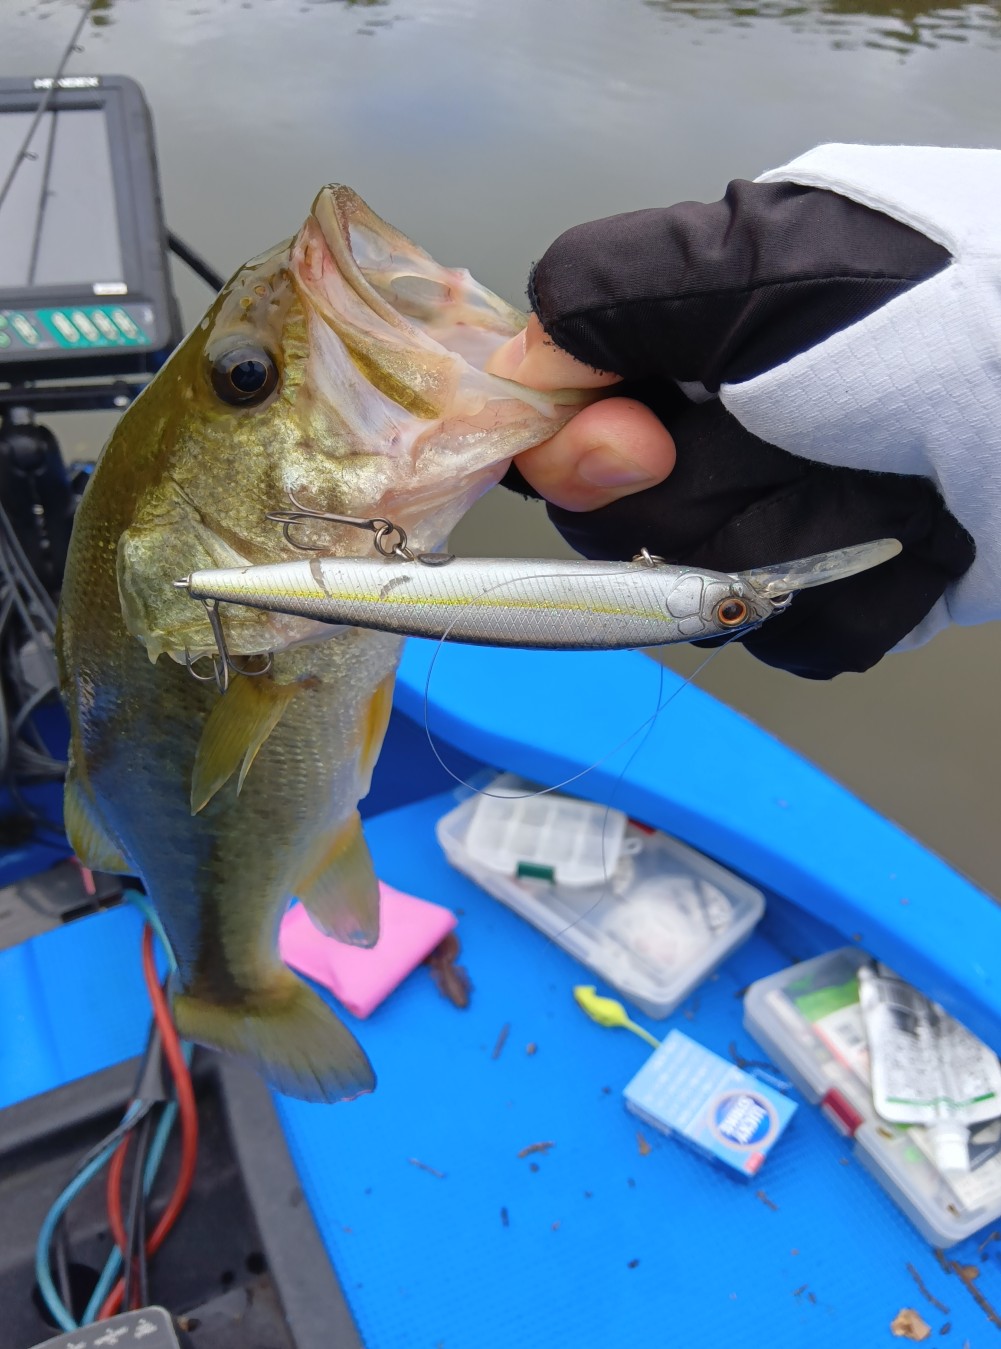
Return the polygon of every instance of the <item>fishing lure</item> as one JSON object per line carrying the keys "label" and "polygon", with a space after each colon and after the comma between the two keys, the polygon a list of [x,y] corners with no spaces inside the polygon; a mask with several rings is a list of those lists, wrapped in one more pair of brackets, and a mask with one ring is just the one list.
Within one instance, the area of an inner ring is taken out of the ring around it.
{"label": "fishing lure", "polygon": [[[337,624],[469,644],[557,650],[611,650],[663,645],[737,634],[757,626],[787,607],[797,591],[843,579],[887,561],[902,550],[897,540],[883,539],[816,555],[802,560],[728,573],[668,563],[644,550],[630,562],[536,559],[457,558],[447,554],[413,554],[400,527],[387,521],[307,514],[372,530],[378,557],[314,557],[309,560],[195,572],[174,584],[210,607],[230,603]],[[296,511],[275,515],[291,541],[290,527],[308,513]]]}

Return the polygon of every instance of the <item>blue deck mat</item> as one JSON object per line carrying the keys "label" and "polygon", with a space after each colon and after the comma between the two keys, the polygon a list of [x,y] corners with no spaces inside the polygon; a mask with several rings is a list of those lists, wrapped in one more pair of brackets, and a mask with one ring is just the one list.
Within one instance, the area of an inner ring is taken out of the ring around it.
{"label": "blue deck mat", "polygon": [[[279,1098],[278,1105],[304,1189],[368,1349],[625,1349],[642,1344],[692,1349],[721,1343],[837,1349],[899,1344],[888,1328],[899,1309],[912,1306],[932,1325],[932,1343],[980,1349],[1000,1343],[999,1333],[956,1276],[949,1274],[815,1109],[803,1106],[757,1180],[745,1185],[647,1128],[651,1152],[640,1155],[636,1120],[624,1111],[620,1091],[649,1052],[637,1038],[590,1024],[575,1007],[569,990],[586,977],[582,967],[451,869],[438,851],[432,824],[454,802],[442,795],[367,821],[366,829],[380,874],[391,884],[461,911],[459,931],[475,994],[469,1011],[458,1011],[440,997],[426,972],[420,969],[366,1022],[352,1023],[381,1077],[377,1093],[346,1106],[319,1107]],[[80,922],[0,955],[0,1043],[19,1048],[0,1053],[0,1105],[141,1050],[146,1002],[138,972],[138,919],[116,911]],[[750,1058],[759,1053],[741,1026],[740,989],[789,962],[758,934],[668,1022],[646,1024],[658,1034],[675,1025],[724,1056],[731,1041]],[[1001,1243],[970,1240],[949,1254],[979,1268],[978,1291],[1001,1308]],[[949,1312],[937,1311],[920,1293],[908,1263]],[[518,1157],[522,1148],[551,1141],[549,1151]],[[499,1056],[493,1053],[503,1026],[511,1029]]]}
{"label": "blue deck mat", "polygon": [[[572,1003],[571,985],[587,980],[581,966],[447,865],[433,836],[433,823],[454,801],[445,795],[366,823],[379,874],[391,884],[462,910],[458,932],[475,990],[470,1010],[459,1012],[439,997],[428,976],[419,971],[357,1031],[380,1075],[378,1092],[345,1108],[322,1108],[282,1099],[280,1110],[303,1184],[369,1349],[622,1348],[632,1346],[786,1345],[828,1349],[896,1344],[888,1325],[902,1307],[915,1307],[938,1333],[950,1323],[949,1344],[980,1349],[1000,1336],[955,1276],[946,1275],[930,1250],[815,1109],[803,1105],[756,1182],[741,1182],[648,1128],[649,1155],[640,1155],[636,1121],[622,1105],[621,1090],[650,1052],[636,1037],[590,1024]],[[789,962],[757,935],[666,1023],[638,1019],[660,1035],[675,1025],[725,1057],[732,1040],[748,1058],[761,1054],[742,1027],[741,988]],[[1001,1305],[1001,1246],[987,1244],[978,1289]],[[949,1314],[925,1302],[906,1266],[910,1262]],[[981,1264],[975,1239],[950,1252],[954,1259]],[[525,1146],[549,1141],[550,1151],[518,1158]],[[501,1028],[511,1029],[499,1058],[492,1057]],[[411,1157],[445,1174],[443,1179],[410,1163]]]}

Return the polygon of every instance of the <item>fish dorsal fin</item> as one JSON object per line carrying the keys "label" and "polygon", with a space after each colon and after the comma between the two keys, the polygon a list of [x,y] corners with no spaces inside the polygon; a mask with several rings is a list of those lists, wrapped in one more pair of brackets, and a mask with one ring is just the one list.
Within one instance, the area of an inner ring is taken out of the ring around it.
{"label": "fish dorsal fin", "polygon": [[64,793],[64,826],[69,841],[79,862],[90,870],[130,875],[134,870],[97,818],[97,811],[86,790],[71,768],[67,775]]}
{"label": "fish dorsal fin", "polygon": [[354,813],[335,835],[324,835],[313,848],[296,891],[314,925],[327,935],[347,944],[362,947],[374,947],[379,935],[379,888],[358,813]]}
{"label": "fish dorsal fin", "polygon": [[213,708],[206,721],[197,749],[191,784],[191,810],[193,815],[198,813],[238,770],[239,792],[259,750],[277,725],[292,699],[305,687],[304,683],[278,684],[269,676],[236,676]]}

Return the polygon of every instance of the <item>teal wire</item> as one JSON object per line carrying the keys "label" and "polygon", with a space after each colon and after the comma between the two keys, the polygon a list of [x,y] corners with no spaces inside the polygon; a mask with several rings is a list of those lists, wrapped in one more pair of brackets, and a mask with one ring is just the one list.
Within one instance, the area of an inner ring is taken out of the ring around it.
{"label": "teal wire", "polygon": [[[165,1108],[152,1142],[143,1180],[144,1197],[149,1198],[178,1110],[176,1102],[170,1102]],[[110,1253],[83,1316],[82,1326],[93,1322],[112,1288],[122,1266],[123,1256],[116,1245]],[[172,971],[176,971],[177,965],[156,912],[145,896],[135,891],[129,891],[129,898],[140,911],[144,919],[152,926],[165,953]],[[182,1041],[182,1052],[189,1066],[192,1056],[192,1045]]]}
{"label": "teal wire", "polygon": [[158,914],[146,896],[138,891],[130,890],[126,892],[128,898],[140,912],[144,920],[152,927],[161,947],[165,953],[171,973],[176,973],[178,967]]}
{"label": "teal wire", "polygon": [[[171,1100],[165,1108],[152,1143],[144,1174],[143,1185],[144,1197],[149,1198],[178,1110],[177,1103]],[[90,1325],[96,1318],[101,1307],[114,1285],[122,1264],[122,1255],[116,1245],[111,1251],[83,1315],[81,1326]],[[191,1046],[185,1042],[182,1047],[187,1063],[191,1058]]]}
{"label": "teal wire", "polygon": [[[118,1145],[119,1140],[115,1139],[76,1176],[66,1186],[50,1209],[42,1225],[36,1247],[36,1276],[40,1292],[53,1318],[63,1330],[76,1330],[78,1326],[56,1290],[49,1263],[49,1255],[56,1228],[64,1213],[73,1201],[93,1180],[108,1162]],[[138,1111],[138,1103],[133,1102],[126,1113],[125,1122]]]}
{"label": "teal wire", "polygon": [[[62,1301],[56,1288],[49,1263],[54,1232],[63,1214],[79,1193],[85,1189],[109,1161],[121,1140],[116,1139],[96,1157],[68,1184],[56,1200],[43,1222],[36,1247],[36,1276],[40,1293],[56,1323],[65,1331],[75,1330],[92,1322],[113,1286],[122,1262],[122,1256],[116,1245],[110,1254],[80,1324],[76,1322]],[[150,1148],[143,1180],[144,1197],[148,1198],[157,1175],[177,1113],[177,1102],[169,1102],[165,1108]],[[177,965],[158,916],[146,897],[137,891],[128,891],[128,897],[152,927],[166,955],[171,972],[176,972]],[[139,1110],[138,1102],[132,1102],[121,1122],[126,1123]],[[182,1041],[182,1051],[189,1065],[193,1047]]]}

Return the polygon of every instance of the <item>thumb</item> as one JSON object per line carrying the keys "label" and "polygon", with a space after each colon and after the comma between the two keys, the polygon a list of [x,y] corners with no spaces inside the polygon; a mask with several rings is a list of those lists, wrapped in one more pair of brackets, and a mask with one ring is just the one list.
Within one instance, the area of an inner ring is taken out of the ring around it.
{"label": "thumb", "polygon": [[[676,450],[669,432],[650,409],[630,398],[606,397],[583,409],[547,441],[519,455],[515,461],[520,473],[533,489],[552,504],[573,511],[590,511],[661,482],[673,470]],[[489,372],[543,391],[571,388],[600,388],[618,383],[620,376],[588,367],[557,347],[533,314],[524,332],[497,350],[486,367]]]}
{"label": "thumb", "polygon": [[541,391],[570,388],[585,389],[606,387],[619,381],[620,377],[610,372],[596,370],[580,362],[557,346],[545,332],[534,313],[524,330],[497,350],[491,357],[485,367],[488,373],[510,379]]}

